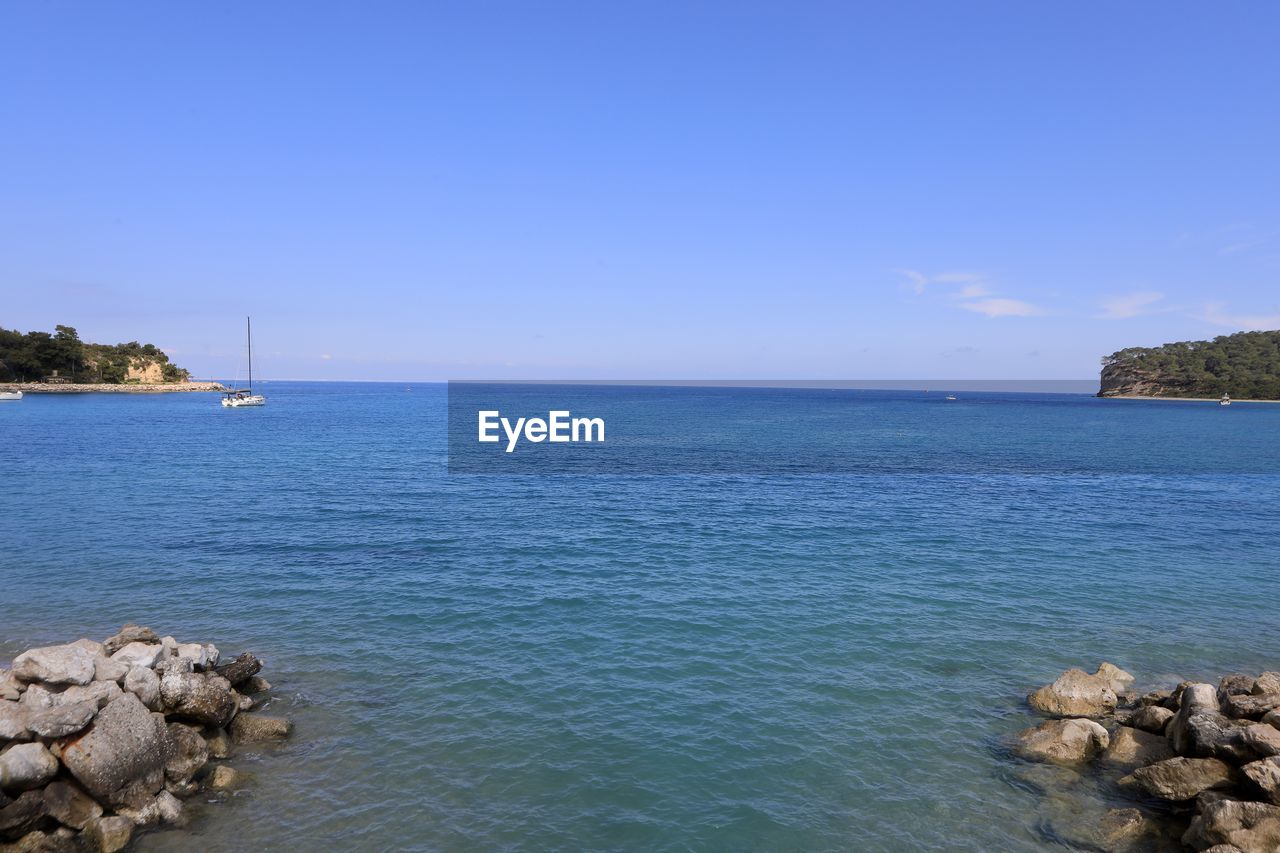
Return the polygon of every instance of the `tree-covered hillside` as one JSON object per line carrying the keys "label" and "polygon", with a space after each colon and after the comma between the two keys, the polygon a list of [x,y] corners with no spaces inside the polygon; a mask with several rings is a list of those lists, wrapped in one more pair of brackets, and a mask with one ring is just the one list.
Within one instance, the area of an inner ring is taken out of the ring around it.
{"label": "tree-covered hillside", "polygon": [[1121,350],[1103,359],[1100,396],[1136,395],[1178,397],[1215,397],[1225,394],[1241,399],[1280,399],[1280,331],[1260,331],[1221,336],[1209,341],[1176,342],[1148,348],[1135,347]]}
{"label": "tree-covered hillside", "polygon": [[190,374],[170,362],[167,355],[154,345],[135,342],[107,345],[81,342],[74,328],[58,325],[53,333],[35,331],[25,334],[15,330],[0,329],[0,381],[41,381],[53,376],[79,383],[97,383],[116,384],[147,381],[166,382],[185,382]]}

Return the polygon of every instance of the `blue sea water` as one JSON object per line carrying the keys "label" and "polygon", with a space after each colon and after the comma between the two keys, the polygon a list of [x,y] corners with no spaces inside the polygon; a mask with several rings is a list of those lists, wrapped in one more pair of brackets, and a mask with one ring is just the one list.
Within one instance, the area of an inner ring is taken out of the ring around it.
{"label": "blue sea water", "polygon": [[[632,476],[475,476],[448,474],[444,385],[269,383],[263,410],[221,410],[214,395],[34,395],[0,408],[4,456],[0,494],[0,659],[29,645],[111,635],[125,620],[265,657],[274,710],[296,719],[296,736],[285,746],[237,756],[256,781],[228,803],[196,803],[192,829],[145,836],[142,849],[725,850],[1033,850],[1065,846],[1003,747],[1008,734],[1029,724],[1023,695],[1067,667],[1112,660],[1149,685],[1280,666],[1280,463],[1280,406],[1110,401],[1066,395],[969,395],[951,404],[919,393],[791,394],[796,420],[840,414],[851,439],[870,438],[889,421],[927,457],[942,417],[964,418],[974,438],[953,452],[982,457],[997,434],[1047,460],[1043,470],[886,471]],[[1176,468],[1063,473],[1051,450],[1085,430],[1102,453],[1178,446]],[[738,406],[784,392],[735,388]]]}

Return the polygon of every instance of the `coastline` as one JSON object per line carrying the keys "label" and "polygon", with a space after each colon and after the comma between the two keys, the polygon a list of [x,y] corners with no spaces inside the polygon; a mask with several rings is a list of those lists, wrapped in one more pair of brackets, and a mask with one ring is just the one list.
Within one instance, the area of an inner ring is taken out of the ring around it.
{"label": "coastline", "polygon": [[[1099,395],[1101,399],[1161,401],[1188,402],[1201,402],[1218,403],[1220,398],[1190,397],[1177,397],[1142,395]],[[1271,404],[1280,403],[1280,399],[1269,399],[1233,398],[1229,401],[1233,404],[1240,403],[1267,403]]]}
{"label": "coastline", "polygon": [[228,389],[219,382],[185,382],[181,383],[86,384],[73,383],[65,384],[25,383],[0,383],[0,391],[20,391],[24,393],[59,394],[64,393],[162,393],[189,392],[220,392]]}

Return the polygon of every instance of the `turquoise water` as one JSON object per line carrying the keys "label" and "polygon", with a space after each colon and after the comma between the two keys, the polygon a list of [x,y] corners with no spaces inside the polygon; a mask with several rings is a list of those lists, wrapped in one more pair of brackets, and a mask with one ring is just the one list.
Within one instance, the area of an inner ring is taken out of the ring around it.
{"label": "turquoise water", "polygon": [[[1022,695],[1066,667],[1113,660],[1149,684],[1280,664],[1280,478],[1265,474],[1044,474],[569,477],[447,475],[443,385],[271,383],[264,410],[221,411],[212,395],[35,396],[0,407],[5,456],[0,516],[0,658],[30,644],[110,634],[125,620],[265,657],[278,711],[297,720],[297,736],[283,749],[239,756],[258,781],[230,803],[196,806],[198,845],[212,851],[291,846],[306,849],[1034,850],[1061,844],[1046,827],[1036,796],[1017,783],[1001,739],[1027,724]],[[1023,446],[1051,445],[1073,430],[1200,439],[1206,458],[1240,462],[1240,470],[1278,471],[1280,407],[1150,403],[1025,395],[975,395],[952,404]],[[859,406],[853,429],[874,429],[877,412],[931,434],[937,399],[883,392],[839,399],[796,393],[797,417],[812,407]],[[143,850],[190,848],[191,836],[167,831],[146,837]]]}

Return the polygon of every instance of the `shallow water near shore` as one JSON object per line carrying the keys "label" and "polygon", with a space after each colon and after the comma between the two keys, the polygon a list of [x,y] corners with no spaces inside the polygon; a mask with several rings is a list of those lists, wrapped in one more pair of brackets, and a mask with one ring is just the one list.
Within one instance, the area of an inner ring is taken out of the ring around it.
{"label": "shallow water near shore", "polygon": [[[7,456],[0,499],[1,659],[31,644],[110,635],[126,620],[265,657],[273,708],[298,723],[288,745],[236,756],[255,781],[227,803],[200,805],[191,830],[146,835],[142,850],[270,848],[431,849],[1033,850],[1064,843],[1047,833],[1039,797],[1017,781],[1002,739],[1030,723],[1022,696],[1066,667],[1112,660],[1149,685],[1280,666],[1280,477],[1273,475],[926,475],[472,477],[447,475],[443,385],[270,383],[264,410],[222,410],[215,394],[31,396],[0,411]],[[1205,456],[1231,455],[1241,435],[1280,438],[1280,406],[1210,407],[1023,394],[962,399],[972,416],[1015,425],[1024,407],[1054,405],[1056,429],[1138,417],[1148,430],[1203,434]],[[847,404],[892,409],[896,418],[935,418],[939,401],[880,391]],[[796,405],[832,405],[830,397],[798,395]],[[1280,470],[1275,458],[1255,459],[1257,472]]]}

